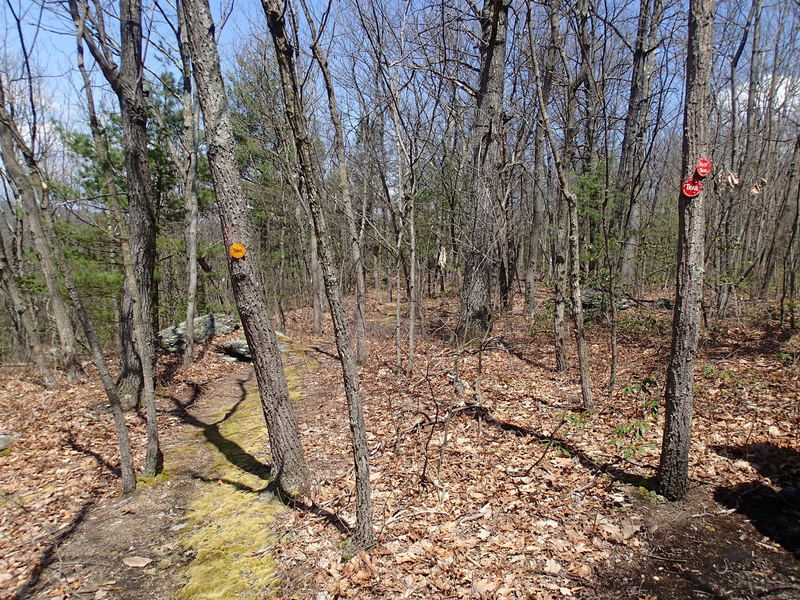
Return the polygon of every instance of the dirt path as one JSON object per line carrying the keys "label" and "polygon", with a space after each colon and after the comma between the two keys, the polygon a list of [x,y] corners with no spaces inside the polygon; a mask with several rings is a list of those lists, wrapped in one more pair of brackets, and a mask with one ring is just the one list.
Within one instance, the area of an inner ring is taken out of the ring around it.
{"label": "dirt path", "polygon": [[273,542],[271,522],[285,509],[268,494],[263,494],[263,501],[253,502],[253,495],[261,496],[270,472],[264,461],[265,430],[251,365],[237,365],[233,373],[214,383],[189,385],[181,394],[167,393],[160,395],[160,413],[176,415],[183,424],[164,442],[164,472],[153,481],[141,482],[136,493],[89,507],[53,548],[38,576],[17,598],[52,598],[53,588],[72,588],[73,598],[136,600],[177,598],[232,597],[260,596],[276,585],[275,564],[268,552]]}

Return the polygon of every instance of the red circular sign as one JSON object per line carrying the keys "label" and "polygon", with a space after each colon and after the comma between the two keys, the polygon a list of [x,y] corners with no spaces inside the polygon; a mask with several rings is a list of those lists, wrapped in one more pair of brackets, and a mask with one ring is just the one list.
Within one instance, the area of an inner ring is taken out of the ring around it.
{"label": "red circular sign", "polygon": [[691,198],[698,196],[702,192],[703,188],[703,183],[700,181],[693,178],[689,178],[683,182],[681,189],[683,193],[686,197]]}
{"label": "red circular sign", "polygon": [[703,178],[707,176],[711,172],[712,166],[711,161],[707,158],[704,157],[699,159],[696,165],[696,174]]}

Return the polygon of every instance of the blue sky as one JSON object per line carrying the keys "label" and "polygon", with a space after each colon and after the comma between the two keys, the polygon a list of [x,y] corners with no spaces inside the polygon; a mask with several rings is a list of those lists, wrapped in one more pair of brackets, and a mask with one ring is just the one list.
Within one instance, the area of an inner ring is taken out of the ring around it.
{"label": "blue sky", "polygon": [[[0,0],[0,26],[3,32],[2,53],[3,65],[16,65],[18,70],[22,55],[19,35],[13,13],[21,16],[22,32],[32,64],[34,75],[38,77],[51,106],[50,117],[69,122],[76,128],[81,128],[79,121],[85,118],[82,108],[81,81],[76,69],[74,35],[64,0]],[[211,0],[212,12],[218,24],[223,13],[229,15],[220,34],[220,50],[224,64],[229,64],[253,28],[264,28],[261,3],[255,0]],[[150,26],[154,43],[174,42],[172,34],[151,1],[144,0],[144,26]],[[146,47],[147,66],[155,72],[163,72],[167,67],[160,52],[151,45]],[[172,13],[173,0],[161,0],[165,10]],[[107,26],[110,33],[116,34],[118,27],[116,22],[108,21]],[[113,102],[109,95],[100,93],[99,101],[105,103]],[[102,87],[102,78],[98,72],[96,81]],[[117,1],[108,3],[116,8]]]}

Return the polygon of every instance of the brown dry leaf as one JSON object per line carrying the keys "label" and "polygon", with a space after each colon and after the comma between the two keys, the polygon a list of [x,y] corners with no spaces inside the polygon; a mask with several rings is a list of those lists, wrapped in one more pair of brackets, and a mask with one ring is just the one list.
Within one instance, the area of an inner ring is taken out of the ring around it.
{"label": "brown dry leaf", "polygon": [[634,536],[637,531],[641,528],[641,525],[632,522],[630,518],[626,518],[622,521],[621,528],[621,533],[624,540],[627,540]]}
{"label": "brown dry leaf", "polygon": [[552,559],[548,559],[545,564],[544,569],[545,572],[551,574],[556,575],[560,573],[562,569],[562,567],[556,560]]}

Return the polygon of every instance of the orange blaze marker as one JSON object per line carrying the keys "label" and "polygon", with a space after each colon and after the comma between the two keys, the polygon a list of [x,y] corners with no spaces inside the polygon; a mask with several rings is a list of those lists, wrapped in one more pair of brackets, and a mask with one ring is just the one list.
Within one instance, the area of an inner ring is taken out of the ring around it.
{"label": "orange blaze marker", "polygon": [[233,244],[229,248],[229,255],[233,258],[238,260],[244,258],[246,253],[246,249],[244,245],[238,242]]}

